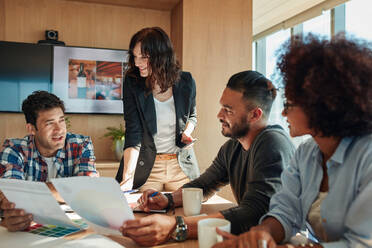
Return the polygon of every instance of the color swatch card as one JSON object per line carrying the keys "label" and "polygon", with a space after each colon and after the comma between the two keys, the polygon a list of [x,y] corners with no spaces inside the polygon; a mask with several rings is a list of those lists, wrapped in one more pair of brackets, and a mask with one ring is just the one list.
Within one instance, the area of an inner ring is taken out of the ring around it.
{"label": "color swatch card", "polygon": [[49,237],[54,237],[56,238],[65,236],[76,232],[81,231],[81,229],[77,228],[68,228],[52,225],[43,225],[35,223],[36,224],[31,225],[25,232],[29,232],[30,233],[44,236]]}

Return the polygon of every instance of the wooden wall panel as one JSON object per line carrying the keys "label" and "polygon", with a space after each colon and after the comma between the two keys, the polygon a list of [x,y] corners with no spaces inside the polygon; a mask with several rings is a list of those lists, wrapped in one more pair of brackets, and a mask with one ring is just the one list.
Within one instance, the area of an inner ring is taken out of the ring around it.
{"label": "wooden wall panel", "polygon": [[[183,2],[183,69],[191,72],[196,81],[197,89],[198,126],[194,134],[199,139],[195,145],[198,161],[202,171],[203,171],[210,165],[221,146],[227,139],[221,135],[221,125],[216,116],[220,108],[219,100],[229,78],[233,74],[243,70],[247,70],[251,68],[252,34],[252,0],[234,0],[230,1],[216,0],[187,0]],[[232,195],[229,187],[222,192],[222,196],[232,200]]]}
{"label": "wooden wall panel", "polygon": [[[22,42],[35,43],[39,40],[44,39],[44,32],[48,29],[58,30],[60,38],[68,45],[75,46],[97,47],[123,49],[128,49],[130,37],[141,28],[149,26],[160,26],[170,35],[170,11],[164,11],[117,6],[59,0],[0,0],[0,40]],[[102,138],[107,126],[119,126],[123,121],[123,117],[119,115],[95,115],[71,115],[72,126],[71,131],[91,136],[94,143],[97,160],[111,160],[115,157],[111,149],[111,141],[107,138]],[[26,134],[23,113],[0,113],[0,142],[2,143],[6,137],[22,137]]]}
{"label": "wooden wall panel", "polygon": [[4,36],[3,40],[34,43],[45,38],[44,33],[46,29],[53,29],[59,31],[60,40],[64,41],[66,45],[123,49],[127,49],[129,45],[129,39],[135,32],[144,27],[149,26],[160,26],[170,35],[170,11],[164,11],[145,9],[79,2],[60,0],[0,0],[4,2],[5,22],[0,26],[0,30],[4,30]]}
{"label": "wooden wall panel", "polygon": [[0,40],[4,40],[5,38],[5,28],[4,30],[5,22],[5,0],[0,0]]}
{"label": "wooden wall panel", "polygon": [[119,127],[120,124],[124,126],[124,121],[123,116],[119,115],[96,115],[74,114],[67,114],[70,118],[71,124],[71,128],[68,130],[73,133],[77,133],[90,136],[92,139],[95,149],[95,154],[98,160],[115,160],[115,155],[112,149],[112,140],[102,136],[107,132],[106,127],[110,126]]}
{"label": "wooden wall panel", "polygon": [[0,145],[2,146],[6,138],[19,138],[24,137],[27,133],[25,125],[25,118],[23,114],[15,113],[0,113]]}
{"label": "wooden wall panel", "polygon": [[177,5],[180,0],[150,0],[152,1],[146,0],[67,0],[70,1],[76,1],[94,3],[98,3],[110,5],[127,6],[131,7],[140,8],[152,9],[169,11],[172,10],[175,5]]}
{"label": "wooden wall panel", "polygon": [[182,67],[182,60],[183,52],[182,54],[183,44],[183,4],[181,0],[180,3],[172,10],[171,15],[171,38],[177,58],[181,65]]}

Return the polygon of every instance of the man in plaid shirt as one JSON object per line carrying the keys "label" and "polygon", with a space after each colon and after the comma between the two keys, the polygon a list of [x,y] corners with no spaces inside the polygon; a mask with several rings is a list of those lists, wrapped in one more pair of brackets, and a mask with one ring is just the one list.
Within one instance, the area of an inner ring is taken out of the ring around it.
{"label": "man in plaid shirt", "polygon": [[[67,133],[64,112],[65,110],[63,102],[55,95],[44,91],[35,91],[23,101],[22,108],[27,122],[26,127],[29,135],[21,139],[9,139],[5,141],[0,151],[0,177],[34,181],[48,182],[52,178],[78,176],[98,176],[95,166],[95,159],[92,142],[90,137],[75,134]],[[26,229],[30,224],[32,220],[32,214],[25,214],[23,210],[14,208],[14,204],[9,202],[0,190],[0,209],[4,218],[1,223],[10,231],[14,231]]]}

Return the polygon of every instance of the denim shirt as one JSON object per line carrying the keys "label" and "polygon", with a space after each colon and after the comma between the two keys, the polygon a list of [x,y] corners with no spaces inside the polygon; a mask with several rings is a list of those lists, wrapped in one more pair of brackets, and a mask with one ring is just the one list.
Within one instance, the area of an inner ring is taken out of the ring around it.
{"label": "denim shirt", "polygon": [[[321,243],[323,247],[372,247],[372,134],[362,136],[343,138],[332,156],[326,163],[328,176],[329,191],[321,206],[321,216],[324,228],[331,242]],[[285,231],[285,241],[299,231],[306,229],[306,221],[309,210],[318,195],[323,174],[322,165],[322,155],[316,142],[312,138],[299,147],[289,167],[282,174],[282,189],[271,198],[269,213],[260,220],[268,216],[273,216],[281,223]]]}

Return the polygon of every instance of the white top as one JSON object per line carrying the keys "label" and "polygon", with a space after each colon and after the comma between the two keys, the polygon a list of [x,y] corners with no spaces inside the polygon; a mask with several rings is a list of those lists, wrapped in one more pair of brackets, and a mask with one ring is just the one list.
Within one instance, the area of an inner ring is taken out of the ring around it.
{"label": "white top", "polygon": [[154,140],[156,147],[158,153],[176,153],[178,149],[177,148],[175,143],[176,133],[176,116],[174,100],[173,96],[167,100],[163,102],[159,101],[155,98],[154,99],[156,115],[157,127],[157,132],[154,136]]}
{"label": "white top", "polygon": [[57,169],[55,164],[54,163],[55,157],[46,157],[42,156],[43,160],[46,162],[48,170],[48,175],[47,182],[49,182],[51,178],[56,178],[57,174]]}
{"label": "white top", "polygon": [[323,226],[322,222],[323,220],[321,214],[321,206],[322,202],[326,197],[328,194],[328,192],[319,192],[319,194],[317,198],[312,205],[309,211],[308,216],[308,221],[317,237],[321,240],[326,242],[328,241],[327,234]]}

